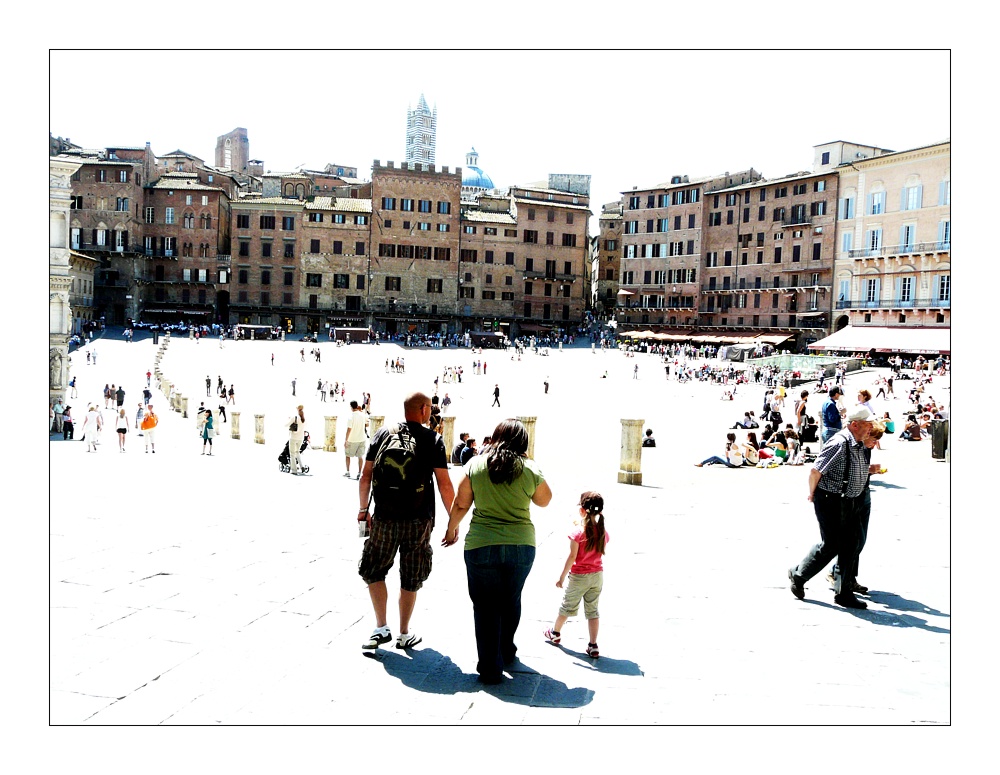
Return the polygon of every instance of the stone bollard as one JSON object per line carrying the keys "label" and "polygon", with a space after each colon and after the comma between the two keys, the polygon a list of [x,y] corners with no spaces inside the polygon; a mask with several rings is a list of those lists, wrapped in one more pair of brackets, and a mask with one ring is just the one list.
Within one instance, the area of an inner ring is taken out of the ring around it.
{"label": "stone bollard", "polygon": [[324,439],[323,451],[337,452],[336,439],[336,435],[337,417],[333,416],[325,416]]}
{"label": "stone bollard", "polygon": [[240,439],[240,433],[239,426],[240,412],[231,412],[229,416],[233,419],[230,424],[231,430],[231,439]]}
{"label": "stone bollard", "polygon": [[194,340],[194,331],[193,327],[188,329],[189,335],[189,340]]}
{"label": "stone bollard", "polygon": [[380,416],[372,415],[369,419],[369,436],[373,438],[376,432],[384,426],[385,416]]}
{"label": "stone bollard", "polygon": [[526,453],[526,457],[533,459],[534,457],[535,427],[537,416],[520,416],[516,418],[525,426],[528,433],[528,447]]}
{"label": "stone bollard", "polygon": [[258,444],[264,444],[264,414],[254,414],[255,424],[255,435],[254,442]]}
{"label": "stone bollard", "polygon": [[622,419],[620,466],[617,482],[638,485],[642,484],[641,462],[642,440],[642,429],[645,421],[641,419]]}
{"label": "stone bollard", "polygon": [[454,444],[454,430],[455,416],[442,416],[442,436],[445,448],[449,458],[449,464],[451,454]]}
{"label": "stone bollard", "polygon": [[179,395],[180,400],[182,415],[184,419],[188,418],[188,397],[180,397]]}

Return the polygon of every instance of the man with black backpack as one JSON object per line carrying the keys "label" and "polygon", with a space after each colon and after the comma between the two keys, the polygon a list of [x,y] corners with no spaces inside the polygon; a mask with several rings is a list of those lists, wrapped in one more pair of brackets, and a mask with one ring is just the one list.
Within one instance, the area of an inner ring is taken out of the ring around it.
{"label": "man with black backpack", "polygon": [[[439,495],[446,513],[450,512],[455,493],[448,471],[448,458],[441,436],[425,426],[431,415],[431,399],[418,391],[404,400],[404,422],[394,426],[384,426],[372,437],[359,484],[359,522],[366,521],[369,531],[359,565],[359,574],[367,584],[375,613],[377,626],[362,648],[374,649],[392,639],[386,616],[388,594],[385,579],[398,550],[400,561],[399,634],[395,646],[400,649],[410,648],[422,640],[408,628],[418,591],[431,572],[432,549],[430,539],[434,524],[435,509],[433,479],[437,481]],[[371,497],[375,506],[374,514],[369,512]]]}

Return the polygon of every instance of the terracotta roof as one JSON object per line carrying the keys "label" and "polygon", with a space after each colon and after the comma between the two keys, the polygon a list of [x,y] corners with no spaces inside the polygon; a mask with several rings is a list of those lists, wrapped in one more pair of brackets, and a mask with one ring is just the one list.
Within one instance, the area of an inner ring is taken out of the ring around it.
{"label": "terracotta roof", "polygon": [[482,223],[497,223],[513,225],[517,223],[513,215],[507,212],[493,212],[477,210],[466,210],[462,215],[462,220],[466,221]]}
{"label": "terracotta roof", "polygon": [[90,165],[123,166],[131,166],[140,165],[143,163],[138,160],[116,160],[94,159],[84,157],[82,158],[73,158],[81,164]]}
{"label": "terracotta roof", "polygon": [[244,196],[232,202],[233,205],[247,204],[258,205],[278,205],[297,206],[301,207],[304,203],[300,200],[291,198],[279,197],[266,197],[256,196],[252,194]]}
{"label": "terracotta roof", "polygon": [[[590,212],[589,206],[583,205],[575,205],[571,203],[562,202],[551,200],[523,198],[515,197],[514,201],[526,205],[543,205]],[[567,192],[559,192],[565,196]]]}
{"label": "terracotta roof", "polygon": [[165,176],[145,188],[157,189],[206,191],[225,192],[222,188],[203,184],[198,181],[197,177],[191,178],[182,178]]}
{"label": "terracotta roof", "polygon": [[331,209],[336,210],[343,210],[348,212],[367,213],[372,213],[372,200],[363,198],[337,197],[335,198],[331,197],[334,201]]}

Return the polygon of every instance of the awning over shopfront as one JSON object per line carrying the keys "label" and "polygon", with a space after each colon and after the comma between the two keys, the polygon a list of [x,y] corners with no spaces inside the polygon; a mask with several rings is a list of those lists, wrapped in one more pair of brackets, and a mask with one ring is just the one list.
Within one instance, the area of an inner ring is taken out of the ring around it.
{"label": "awning over shopfront", "polygon": [[856,352],[867,352],[873,349],[880,352],[921,353],[927,354],[950,353],[950,327],[914,327],[848,326],[827,337],[807,346],[812,350],[832,350]]}

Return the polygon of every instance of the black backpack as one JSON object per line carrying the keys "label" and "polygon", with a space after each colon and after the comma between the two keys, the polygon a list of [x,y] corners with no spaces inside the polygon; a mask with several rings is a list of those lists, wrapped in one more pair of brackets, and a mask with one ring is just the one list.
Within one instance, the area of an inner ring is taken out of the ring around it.
{"label": "black backpack", "polygon": [[377,509],[392,515],[402,515],[406,513],[419,514],[423,511],[428,488],[427,473],[416,454],[417,439],[405,423],[401,423],[392,431],[387,434],[377,453],[373,463],[373,495]]}

